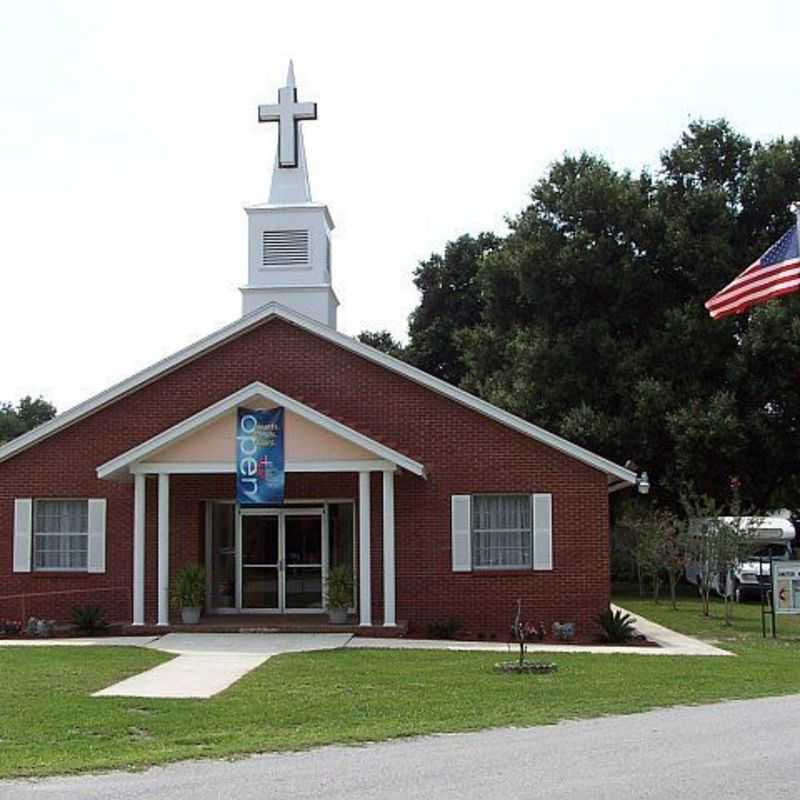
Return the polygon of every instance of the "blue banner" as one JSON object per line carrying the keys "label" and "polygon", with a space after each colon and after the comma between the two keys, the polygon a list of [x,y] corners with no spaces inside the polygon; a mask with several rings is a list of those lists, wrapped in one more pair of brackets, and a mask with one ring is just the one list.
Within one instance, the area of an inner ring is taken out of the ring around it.
{"label": "blue banner", "polygon": [[239,407],[237,418],[236,448],[237,502],[241,505],[279,504],[283,502],[285,485],[284,456],[284,409],[281,407],[267,410],[250,410]]}

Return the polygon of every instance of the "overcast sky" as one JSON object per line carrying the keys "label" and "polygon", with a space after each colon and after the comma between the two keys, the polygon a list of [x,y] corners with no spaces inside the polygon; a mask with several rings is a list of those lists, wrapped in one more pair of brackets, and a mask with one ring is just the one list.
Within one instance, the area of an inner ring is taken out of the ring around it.
{"label": "overcast sky", "polygon": [[276,125],[257,125],[256,106],[274,100],[293,57],[300,99],[319,102],[319,120],[304,125],[313,199],[328,204],[334,219],[334,284],[341,301],[339,328],[349,334],[382,327],[404,337],[407,317],[417,301],[411,275],[417,262],[463,232],[504,231],[504,217],[523,208],[530,185],[565,151],[592,150],[633,171],[652,164],[692,118],[726,116],[742,133],[764,139],[800,133],[800,94],[797,80],[800,45],[800,5],[796,2],[463,2],[236,2],[0,2],[0,401],[41,394],[63,410],[240,316],[240,287],[246,280],[246,220],[243,205],[266,200],[277,135]]}

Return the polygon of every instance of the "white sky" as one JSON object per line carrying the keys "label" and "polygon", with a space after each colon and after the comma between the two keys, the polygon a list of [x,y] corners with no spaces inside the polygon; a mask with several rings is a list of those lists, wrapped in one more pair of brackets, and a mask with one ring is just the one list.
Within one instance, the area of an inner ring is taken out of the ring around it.
{"label": "white sky", "polygon": [[563,152],[589,148],[634,171],[653,162],[694,116],[727,116],[740,131],[761,139],[800,133],[797,54],[800,49],[800,4],[793,2],[457,2],[217,2],[49,2],[0,0],[0,401],[41,394],[63,410],[238,317],[246,267],[246,204],[266,200],[277,134],[276,125],[257,125],[256,106],[275,101],[290,56],[294,58],[300,99],[319,102],[319,120],[304,125],[313,198],[329,205],[334,219],[334,284],[341,300],[340,329],[349,334],[384,326],[402,337],[417,297],[411,279],[415,264],[463,232],[504,231],[503,218],[523,208],[529,187]]}

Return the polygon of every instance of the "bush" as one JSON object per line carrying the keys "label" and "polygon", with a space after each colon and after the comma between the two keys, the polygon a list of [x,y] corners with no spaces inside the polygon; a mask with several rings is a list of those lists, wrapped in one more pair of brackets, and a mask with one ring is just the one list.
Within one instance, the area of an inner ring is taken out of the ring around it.
{"label": "bush", "polygon": [[182,567],[175,576],[172,597],[173,606],[178,609],[202,607],[205,603],[206,585],[206,571],[202,565],[190,563]]}
{"label": "bush", "polygon": [[76,625],[80,632],[86,635],[93,635],[107,631],[108,626],[104,610],[98,606],[93,604],[88,604],[84,606],[74,606],[71,613],[72,622]]}
{"label": "bush", "polygon": [[625,643],[636,637],[636,633],[634,625],[635,620],[629,613],[624,613],[620,610],[613,611],[609,608],[599,615],[598,622],[601,628],[601,638],[605,641],[611,643]]}
{"label": "bush", "polygon": [[449,617],[445,622],[435,622],[427,625],[426,630],[427,637],[433,639],[454,639],[460,633],[463,628],[463,623],[458,617]]}
{"label": "bush", "polygon": [[333,609],[346,609],[353,603],[354,581],[352,570],[345,565],[337,565],[330,570],[327,581],[327,591],[326,595],[328,608]]}

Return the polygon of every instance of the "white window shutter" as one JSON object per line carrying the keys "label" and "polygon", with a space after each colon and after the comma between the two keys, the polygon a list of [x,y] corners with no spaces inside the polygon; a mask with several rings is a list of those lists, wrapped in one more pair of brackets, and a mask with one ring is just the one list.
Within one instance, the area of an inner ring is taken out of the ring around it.
{"label": "white window shutter", "polygon": [[471,536],[471,495],[451,495],[451,534],[452,568],[454,572],[472,571]]}
{"label": "white window shutter", "polygon": [[88,551],[87,568],[89,573],[104,573],[106,568],[106,498],[88,499]]}
{"label": "white window shutter", "polygon": [[31,572],[32,540],[33,504],[32,499],[15,499],[14,510],[14,535],[13,558],[13,572]]}
{"label": "white window shutter", "polygon": [[533,531],[534,535],[533,550],[533,570],[552,570],[553,566],[552,551],[552,494],[533,494]]}

